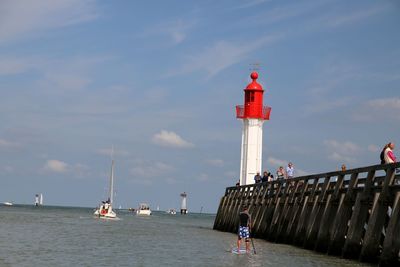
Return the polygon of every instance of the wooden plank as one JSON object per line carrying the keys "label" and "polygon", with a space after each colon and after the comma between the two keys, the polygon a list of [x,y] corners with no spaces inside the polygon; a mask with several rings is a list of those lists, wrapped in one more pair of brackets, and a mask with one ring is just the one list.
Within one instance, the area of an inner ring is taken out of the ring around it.
{"label": "wooden plank", "polygon": [[294,244],[299,246],[303,245],[305,240],[306,232],[308,221],[310,219],[310,215],[313,205],[314,197],[317,190],[319,181],[319,177],[315,178],[314,179],[313,184],[309,195],[304,197],[304,201],[296,231],[295,236]]}
{"label": "wooden plank", "polygon": [[385,238],[383,244],[383,248],[382,253],[380,257],[380,261],[379,266],[400,266],[399,258],[400,244],[400,192],[397,192],[395,198],[389,223],[386,232]]}
{"label": "wooden plank", "polygon": [[262,233],[262,237],[264,238],[268,238],[268,232],[267,230],[271,222],[275,208],[277,200],[278,200],[280,193],[282,189],[281,185],[279,183],[275,183],[276,189],[275,187],[273,192],[271,192],[270,199],[264,213],[261,231]]}
{"label": "wooden plank", "polygon": [[259,231],[261,223],[261,218],[263,213],[264,203],[266,200],[269,189],[271,185],[271,183],[266,183],[263,187],[262,195],[261,193],[260,195],[257,204],[257,209],[255,213],[256,214],[252,214],[252,219],[253,223],[252,228],[252,236],[254,237],[258,237],[262,235],[263,234]]}
{"label": "wooden plank", "polygon": [[235,212],[241,204],[240,204],[242,200],[244,195],[248,189],[247,185],[243,187],[242,186],[235,196],[234,200],[231,204],[227,213],[225,220],[224,227],[224,231],[228,232],[232,232],[233,231],[235,218],[234,217]]}
{"label": "wooden plank", "polygon": [[357,182],[358,173],[352,173],[348,186],[347,191],[344,196],[343,201],[342,200],[338,209],[336,217],[335,217],[330,236],[330,241],[328,249],[328,255],[341,255],[348,227],[348,223],[351,217],[352,213],[352,207],[355,200],[356,194],[354,188]]}
{"label": "wooden plank", "polygon": [[334,192],[330,195],[328,197],[321,220],[321,226],[318,233],[317,238],[316,244],[314,250],[321,252],[325,252],[328,250],[330,233],[330,229],[334,220],[339,204],[341,198],[341,194],[340,190],[342,189],[344,180],[344,173],[340,173],[338,177],[335,185]]}
{"label": "wooden plank", "polygon": [[214,229],[218,230],[222,230],[224,225],[225,219],[229,211],[228,208],[230,204],[231,204],[233,200],[235,195],[239,190],[239,188],[235,187],[230,187],[226,189],[224,196],[221,200],[218,210],[214,225]]}
{"label": "wooden plank", "polygon": [[364,186],[363,191],[358,194],[356,200],[354,207],[352,216],[350,222],[349,228],[343,249],[342,256],[345,258],[358,258],[360,254],[361,249],[362,235],[364,231],[364,225],[366,224],[369,210],[369,204],[372,199],[371,191],[374,183],[375,170],[368,171],[368,174]]}
{"label": "wooden plank", "polygon": [[[256,218],[259,212],[260,208],[260,199],[263,195],[265,190],[265,184],[258,184],[255,192],[251,198],[249,206],[249,212],[251,215],[251,217],[253,225],[257,223],[257,219]],[[254,231],[254,227],[252,227],[251,231],[252,237],[257,237],[258,235],[258,233]]]}
{"label": "wooden plank", "polygon": [[273,183],[269,184],[268,189],[265,193],[265,197],[263,201],[263,203],[260,208],[259,222],[256,225],[257,228],[254,229],[257,233],[258,236],[264,236],[265,230],[268,224],[266,222],[268,221],[267,216],[268,218],[268,208],[270,204],[273,200],[274,192],[275,182],[271,182]]}
{"label": "wooden plank", "polygon": [[293,206],[293,208],[290,220],[287,229],[286,233],[287,239],[285,239],[285,243],[293,243],[294,241],[298,223],[300,216],[302,212],[304,202],[307,192],[308,194],[309,189],[311,186],[308,182],[309,179],[305,179],[303,185],[302,184],[301,194],[296,197],[296,200]]}
{"label": "wooden plank", "polygon": [[272,241],[276,241],[275,240],[277,236],[277,229],[279,225],[281,216],[282,214],[282,210],[286,202],[289,189],[293,187],[291,182],[287,182],[285,186],[282,191],[282,193],[277,199],[274,211],[271,222],[267,229],[267,232],[268,240]]}
{"label": "wooden plank", "polygon": [[320,225],[321,218],[323,213],[324,205],[327,198],[327,191],[329,187],[330,180],[331,176],[326,176],[323,183],[320,194],[317,197],[314,202],[313,209],[312,208],[310,219],[306,233],[306,235],[304,245],[305,248],[312,249],[314,248],[318,232]]}
{"label": "wooden plank", "polygon": [[372,210],[371,215],[369,219],[360,256],[360,261],[376,262],[378,259],[379,248],[381,235],[385,220],[389,204],[389,187],[393,182],[395,175],[395,168],[388,168],[387,172],[381,192],[377,201]]}
{"label": "wooden plank", "polygon": [[293,207],[296,195],[296,194],[300,194],[300,188],[301,188],[303,184],[302,180],[301,182],[298,180],[294,180],[294,185],[292,189],[288,198],[287,199],[283,208],[282,215],[279,219],[276,238],[274,241],[277,242],[283,242],[286,238],[286,232],[291,216],[291,211]]}
{"label": "wooden plank", "polygon": [[229,196],[226,204],[223,208],[221,212],[222,212],[220,220],[221,220],[219,229],[223,231],[225,231],[227,230],[227,226],[229,221],[229,217],[231,209],[239,196],[243,188],[239,188],[236,190],[228,192]]}
{"label": "wooden plank", "polygon": [[221,198],[217,213],[214,223],[213,228],[215,230],[219,230],[219,228],[221,224],[221,218],[223,213],[222,210],[223,210],[225,206],[225,202],[227,201],[228,197],[229,196],[225,196]]}

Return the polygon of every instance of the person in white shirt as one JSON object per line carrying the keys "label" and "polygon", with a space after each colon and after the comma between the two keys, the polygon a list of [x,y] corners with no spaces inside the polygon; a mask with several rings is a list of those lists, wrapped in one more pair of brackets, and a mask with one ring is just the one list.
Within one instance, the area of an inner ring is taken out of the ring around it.
{"label": "person in white shirt", "polygon": [[289,179],[294,178],[294,168],[292,163],[290,162],[289,162],[287,167],[286,170],[287,178]]}

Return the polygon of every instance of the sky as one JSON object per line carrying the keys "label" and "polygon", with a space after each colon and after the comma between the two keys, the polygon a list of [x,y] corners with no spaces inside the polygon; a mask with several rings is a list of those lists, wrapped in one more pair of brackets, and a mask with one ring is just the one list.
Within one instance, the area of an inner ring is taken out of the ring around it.
{"label": "sky", "polygon": [[[275,172],[278,166],[293,162],[297,176],[334,171],[345,163],[348,169],[378,164],[380,149],[391,140],[400,146],[400,3],[394,0],[374,1],[370,0],[342,1],[333,0],[303,1],[244,0],[240,1],[112,1],[62,0],[20,1],[2,0],[0,4],[0,161],[0,200],[32,205],[35,193],[43,193],[45,205],[94,207],[107,196],[111,162],[111,148],[114,147],[115,171],[115,206],[134,207],[145,201],[154,209],[180,208],[180,193],[187,192],[188,212],[215,212],[226,187],[234,185],[239,180],[242,121],[236,119],[235,106],[243,103],[243,90],[251,80],[249,75],[255,68],[259,73],[259,81],[264,89],[264,104],[272,107],[270,120],[263,124],[263,170]],[[400,158],[399,147],[393,151]]]}

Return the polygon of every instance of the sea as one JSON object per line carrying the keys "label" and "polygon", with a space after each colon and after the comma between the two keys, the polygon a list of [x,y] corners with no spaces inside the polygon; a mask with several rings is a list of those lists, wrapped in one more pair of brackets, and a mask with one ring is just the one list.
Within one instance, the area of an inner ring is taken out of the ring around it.
{"label": "sea", "polygon": [[215,215],[190,213],[186,215],[173,215],[159,211],[150,216],[144,217],[137,216],[126,210],[116,210],[119,220],[107,220],[95,218],[92,214],[95,209],[89,208],[63,207],[21,205],[0,206],[0,266],[152,266],[156,267],[163,266],[277,266],[372,266],[370,265],[326,255],[288,245],[271,243],[260,239],[253,239],[256,253],[240,255],[231,254],[231,250],[236,244],[236,234],[215,231],[212,229]]}

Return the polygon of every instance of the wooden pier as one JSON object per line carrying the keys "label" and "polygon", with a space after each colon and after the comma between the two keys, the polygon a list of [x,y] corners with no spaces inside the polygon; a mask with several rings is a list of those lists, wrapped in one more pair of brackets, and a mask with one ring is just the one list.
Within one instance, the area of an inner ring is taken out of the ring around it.
{"label": "wooden pier", "polygon": [[265,239],[273,242],[290,244],[324,253],[367,262],[377,263],[381,266],[400,266],[399,256],[400,244],[400,174],[396,172],[396,168],[400,168],[400,163],[377,165],[342,171],[331,172],[300,177],[281,182],[277,181],[226,188],[225,194],[221,199],[214,225],[214,230],[236,233],[238,226],[238,215],[242,205],[247,205],[251,214],[253,222],[251,233],[253,237]]}

